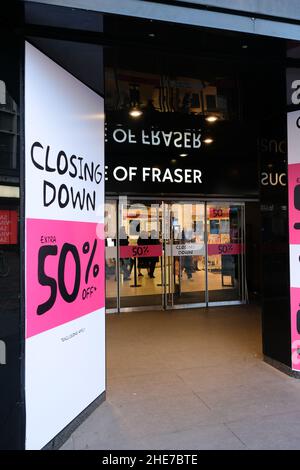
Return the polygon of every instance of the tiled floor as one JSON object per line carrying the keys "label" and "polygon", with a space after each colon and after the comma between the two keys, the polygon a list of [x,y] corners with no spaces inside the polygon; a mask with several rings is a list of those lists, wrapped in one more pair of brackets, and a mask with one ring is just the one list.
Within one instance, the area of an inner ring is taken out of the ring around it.
{"label": "tiled floor", "polygon": [[300,449],[300,381],[289,377],[261,361],[261,332],[259,307],[247,306],[164,312],[139,312],[107,316],[107,343],[108,377],[107,400],[79,427],[65,444],[62,449],[274,449]]}

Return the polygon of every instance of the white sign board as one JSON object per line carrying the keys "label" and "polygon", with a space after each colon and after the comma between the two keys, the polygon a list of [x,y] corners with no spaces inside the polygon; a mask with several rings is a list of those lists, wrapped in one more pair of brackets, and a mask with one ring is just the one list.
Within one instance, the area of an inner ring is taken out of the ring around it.
{"label": "white sign board", "polygon": [[205,247],[204,243],[176,243],[171,245],[167,245],[166,250],[166,254],[169,256],[178,256],[182,257],[189,256],[204,256],[205,254]]}
{"label": "white sign board", "polygon": [[26,341],[25,345],[26,449],[40,449],[50,441],[105,390],[105,368],[104,249],[104,104],[103,99],[27,42],[25,56],[25,146],[26,276]]}

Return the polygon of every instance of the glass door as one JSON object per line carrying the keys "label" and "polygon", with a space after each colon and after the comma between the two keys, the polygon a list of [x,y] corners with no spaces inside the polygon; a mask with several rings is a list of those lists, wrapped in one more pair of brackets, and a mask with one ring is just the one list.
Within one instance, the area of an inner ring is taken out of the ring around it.
{"label": "glass door", "polygon": [[120,309],[144,309],[156,307],[163,308],[163,282],[162,255],[162,206],[161,201],[144,201],[130,200],[126,198],[120,198],[118,219],[119,219],[118,235],[119,245],[119,287]]}
{"label": "glass door", "polygon": [[157,201],[153,200],[140,201],[124,197],[117,200],[106,200],[106,263],[105,267],[106,279],[106,303],[108,311],[133,310],[142,310],[154,308],[165,309],[244,303],[246,298],[245,263],[244,203],[186,201],[182,202]]}
{"label": "glass door", "polygon": [[118,256],[117,217],[118,209],[116,200],[106,200],[104,213],[105,217],[105,266],[106,288],[106,309],[109,311],[116,311],[119,306],[118,300],[119,298],[119,277],[118,262],[119,260]]}
{"label": "glass door", "polygon": [[164,232],[165,246],[164,252],[165,268],[165,304],[166,308],[173,308],[193,305],[198,306],[205,305],[206,299],[205,225],[205,204],[196,202],[181,202],[175,203],[165,204],[164,215],[164,222],[165,228]]}
{"label": "glass door", "polygon": [[221,203],[208,203],[206,212],[207,248],[207,295],[208,305],[215,304],[241,303],[245,301],[245,277],[244,260],[245,256],[244,211],[244,204],[232,203]]}

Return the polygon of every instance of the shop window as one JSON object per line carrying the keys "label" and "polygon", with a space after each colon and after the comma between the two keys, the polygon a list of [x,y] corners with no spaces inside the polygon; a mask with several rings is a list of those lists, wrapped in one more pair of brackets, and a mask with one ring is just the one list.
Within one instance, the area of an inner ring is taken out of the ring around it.
{"label": "shop window", "polygon": [[215,110],[217,106],[216,103],[216,95],[206,95],[206,106],[208,111],[210,111]]}

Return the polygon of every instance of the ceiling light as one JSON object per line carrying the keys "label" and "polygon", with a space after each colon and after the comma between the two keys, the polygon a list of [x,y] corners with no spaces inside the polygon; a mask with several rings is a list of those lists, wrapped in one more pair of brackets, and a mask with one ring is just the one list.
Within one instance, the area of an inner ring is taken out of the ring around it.
{"label": "ceiling light", "polygon": [[0,197],[3,198],[20,198],[20,191],[19,187],[13,186],[0,185]]}
{"label": "ceiling light", "polygon": [[141,116],[142,115],[142,111],[140,109],[136,108],[132,108],[129,112],[129,115],[134,118],[137,118]]}
{"label": "ceiling light", "polygon": [[206,140],[205,138],[203,142],[206,144],[210,144],[213,143],[213,139],[211,138],[206,138]]}
{"label": "ceiling light", "polygon": [[178,155],[183,158],[188,156],[188,154],[186,153],[181,153],[183,154]]}
{"label": "ceiling light", "polygon": [[206,119],[207,122],[212,123],[216,122],[218,119],[218,117],[216,116],[207,116]]}

